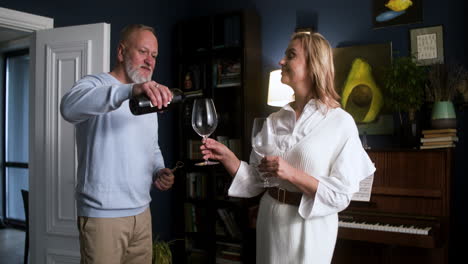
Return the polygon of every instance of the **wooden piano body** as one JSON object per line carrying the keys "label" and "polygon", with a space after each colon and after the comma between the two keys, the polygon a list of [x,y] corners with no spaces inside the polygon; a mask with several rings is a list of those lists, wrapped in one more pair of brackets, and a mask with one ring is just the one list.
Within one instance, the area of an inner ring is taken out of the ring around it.
{"label": "wooden piano body", "polygon": [[352,202],[348,208],[339,214],[340,218],[340,225],[333,263],[448,263],[449,238],[451,195],[451,173],[452,153],[450,149],[437,149],[435,150],[410,150],[368,151],[369,156],[375,164],[377,169],[374,176],[374,180],[370,202]]}

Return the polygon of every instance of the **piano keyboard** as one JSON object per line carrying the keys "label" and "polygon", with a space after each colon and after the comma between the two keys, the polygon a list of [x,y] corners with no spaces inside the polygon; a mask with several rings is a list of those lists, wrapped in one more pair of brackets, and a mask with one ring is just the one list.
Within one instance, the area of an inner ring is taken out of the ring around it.
{"label": "piano keyboard", "polygon": [[355,229],[359,229],[379,231],[389,232],[402,233],[422,235],[429,235],[429,231],[431,230],[431,227],[422,227],[406,226],[402,225],[398,226],[386,224],[373,223],[359,222],[348,222],[339,220],[339,227]]}

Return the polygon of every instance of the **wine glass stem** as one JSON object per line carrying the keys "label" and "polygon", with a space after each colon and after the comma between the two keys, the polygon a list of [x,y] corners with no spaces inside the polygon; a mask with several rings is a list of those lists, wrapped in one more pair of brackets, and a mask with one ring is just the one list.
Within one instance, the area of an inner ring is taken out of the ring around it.
{"label": "wine glass stem", "polygon": [[[208,136],[205,135],[201,137],[204,139],[202,139],[202,143],[205,144],[205,142],[208,137]],[[204,163],[206,164],[204,165],[208,165],[208,159],[205,159]]]}
{"label": "wine glass stem", "polygon": [[[264,188],[268,188],[270,187],[270,183],[268,178],[265,174],[267,173],[264,173],[263,178],[263,186]],[[267,155],[262,155],[264,154],[260,155],[262,159]]]}

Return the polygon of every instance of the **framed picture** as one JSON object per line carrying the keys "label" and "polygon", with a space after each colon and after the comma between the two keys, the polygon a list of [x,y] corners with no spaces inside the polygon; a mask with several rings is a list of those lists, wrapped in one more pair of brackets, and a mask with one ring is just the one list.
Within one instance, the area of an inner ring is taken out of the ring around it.
{"label": "framed picture", "polygon": [[419,23],[423,21],[422,8],[422,4],[423,0],[372,0],[373,4],[373,17],[372,15],[374,29],[382,28],[392,26]]}
{"label": "framed picture", "polygon": [[423,28],[411,29],[410,31],[411,49],[411,53],[415,58],[417,64],[419,65],[444,64],[443,34],[443,28],[440,24],[440,26],[436,26]]}
{"label": "framed picture", "polygon": [[393,125],[393,118],[390,111],[384,107],[385,98],[382,97],[382,92],[385,70],[391,63],[392,53],[392,48],[391,41],[387,43],[359,45],[335,48],[333,49],[335,72],[335,86],[337,93],[341,96],[343,109],[349,113],[354,119],[357,125],[360,134],[367,133],[367,135],[389,135],[394,132]]}

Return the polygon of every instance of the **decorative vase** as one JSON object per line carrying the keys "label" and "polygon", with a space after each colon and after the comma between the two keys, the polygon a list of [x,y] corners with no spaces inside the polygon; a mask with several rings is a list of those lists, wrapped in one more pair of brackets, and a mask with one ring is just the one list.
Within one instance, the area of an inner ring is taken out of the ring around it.
{"label": "decorative vase", "polygon": [[436,129],[455,128],[456,128],[456,116],[453,104],[451,101],[438,101],[434,103],[431,116],[431,124],[432,128]]}

